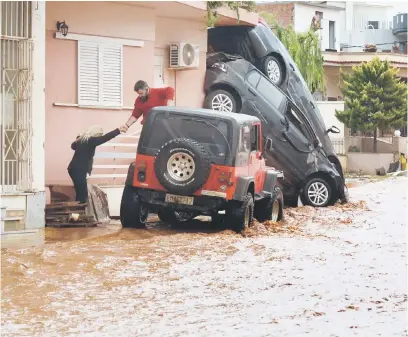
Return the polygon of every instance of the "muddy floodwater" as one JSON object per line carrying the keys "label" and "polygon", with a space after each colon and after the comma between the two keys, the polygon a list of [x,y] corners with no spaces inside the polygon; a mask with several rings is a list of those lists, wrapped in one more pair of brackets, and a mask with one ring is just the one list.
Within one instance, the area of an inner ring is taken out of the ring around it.
{"label": "muddy floodwater", "polygon": [[[256,224],[242,235],[226,230],[215,230],[205,221],[196,221],[187,229],[170,230],[166,225],[154,223],[145,230],[101,229],[103,235],[80,240],[64,240],[63,231],[49,232],[46,245],[21,249],[2,249],[1,283],[1,336],[161,336],[340,336],[407,336],[407,270],[406,263],[408,178],[394,178],[349,189],[352,203],[321,209],[306,207],[285,210],[286,220],[281,224]],[[78,233],[79,239],[87,235]]]}

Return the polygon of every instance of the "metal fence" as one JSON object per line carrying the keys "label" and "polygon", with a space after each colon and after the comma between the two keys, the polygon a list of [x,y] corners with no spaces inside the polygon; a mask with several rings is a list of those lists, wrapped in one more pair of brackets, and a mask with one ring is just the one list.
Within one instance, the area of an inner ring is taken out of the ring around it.
{"label": "metal fence", "polygon": [[336,154],[344,154],[346,153],[345,144],[344,138],[340,138],[339,137],[335,138],[331,138],[332,143],[335,150]]}
{"label": "metal fence", "polygon": [[0,8],[0,38],[1,74],[0,105],[1,109],[0,118],[1,150],[1,192],[13,192],[30,190],[32,181],[32,149],[31,145],[32,131],[32,37],[31,29],[32,3],[28,1],[2,1]]}

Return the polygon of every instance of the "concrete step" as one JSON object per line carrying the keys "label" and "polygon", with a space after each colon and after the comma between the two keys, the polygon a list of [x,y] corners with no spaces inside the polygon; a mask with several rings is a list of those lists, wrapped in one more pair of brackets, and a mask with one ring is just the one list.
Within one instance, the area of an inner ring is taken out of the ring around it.
{"label": "concrete step", "polygon": [[17,217],[24,218],[25,216],[25,210],[23,209],[15,209],[7,208],[6,211],[6,218],[13,217]]}
{"label": "concrete step", "polygon": [[5,217],[5,218],[1,220],[2,224],[2,233],[12,232],[16,231],[20,231],[25,229],[24,221],[24,217]]}

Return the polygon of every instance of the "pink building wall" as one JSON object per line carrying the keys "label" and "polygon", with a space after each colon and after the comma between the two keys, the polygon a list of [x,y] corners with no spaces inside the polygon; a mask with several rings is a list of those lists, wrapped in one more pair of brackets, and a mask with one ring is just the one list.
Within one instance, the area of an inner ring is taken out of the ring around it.
{"label": "pink building wall", "polygon": [[[203,85],[205,74],[205,61],[207,42],[207,33],[204,11],[202,18],[194,21],[183,19],[158,17],[155,9],[120,3],[100,2],[59,2],[46,2],[46,121],[45,166],[46,184],[72,184],[66,169],[73,153],[69,146],[78,133],[83,131],[89,125],[98,124],[108,131],[124,123],[130,115],[135,97],[133,86],[138,79],[144,79],[153,86],[154,68],[154,56],[160,55],[164,56],[164,65],[168,64],[168,46],[170,42],[186,41],[200,45],[200,67],[196,70],[173,71],[165,70],[164,75],[165,84],[176,88],[175,104],[180,106],[201,107],[204,98]],[[65,20],[69,27],[69,33],[92,35],[145,41],[143,47],[123,46],[123,109],[111,110],[92,108],[80,108],[73,106],[78,103],[77,92],[77,41],[60,39],[55,38],[56,22]],[[129,132],[141,127],[138,121]],[[54,106],[55,102],[71,106]],[[181,6],[187,11],[189,6]],[[156,7],[161,5],[156,2]]]}

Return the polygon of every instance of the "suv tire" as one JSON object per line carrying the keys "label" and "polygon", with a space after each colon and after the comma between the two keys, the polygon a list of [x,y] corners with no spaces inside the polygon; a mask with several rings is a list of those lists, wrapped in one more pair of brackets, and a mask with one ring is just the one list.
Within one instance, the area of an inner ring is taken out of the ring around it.
{"label": "suv tire", "polygon": [[331,203],[332,203],[332,189],[329,183],[325,179],[319,178],[311,178],[306,184],[303,190],[303,194],[301,200],[304,205],[309,205],[315,207],[325,207]]}
{"label": "suv tire", "polygon": [[210,109],[223,112],[237,112],[237,103],[235,97],[229,92],[225,90],[216,90],[209,93],[206,97],[204,101],[204,107]]}
{"label": "suv tire", "polygon": [[283,217],[283,209],[284,201],[282,192],[279,187],[275,187],[273,192],[271,198],[266,199],[262,200],[255,204],[255,216],[259,222],[270,221],[279,222]]}
{"label": "suv tire", "polygon": [[227,215],[228,222],[231,222],[231,229],[238,233],[250,226],[253,220],[254,208],[254,203],[253,198],[251,193],[247,193],[244,198],[242,202],[235,201],[231,202],[228,208]]}
{"label": "suv tire", "polygon": [[145,226],[148,215],[148,208],[140,202],[140,200],[134,188],[131,186],[126,185],[123,192],[122,197],[120,211],[120,220],[124,228],[144,228]]}
{"label": "suv tire", "polygon": [[170,192],[183,195],[190,195],[203,186],[207,180],[210,173],[211,165],[210,157],[201,144],[193,140],[185,138],[171,140],[163,145],[156,155],[154,163],[154,168],[156,176],[162,186]]}
{"label": "suv tire", "polygon": [[264,73],[273,84],[279,87],[282,83],[283,82],[284,74],[283,68],[281,63],[276,57],[272,56],[267,56],[269,57],[266,57],[263,63],[263,67]]}

